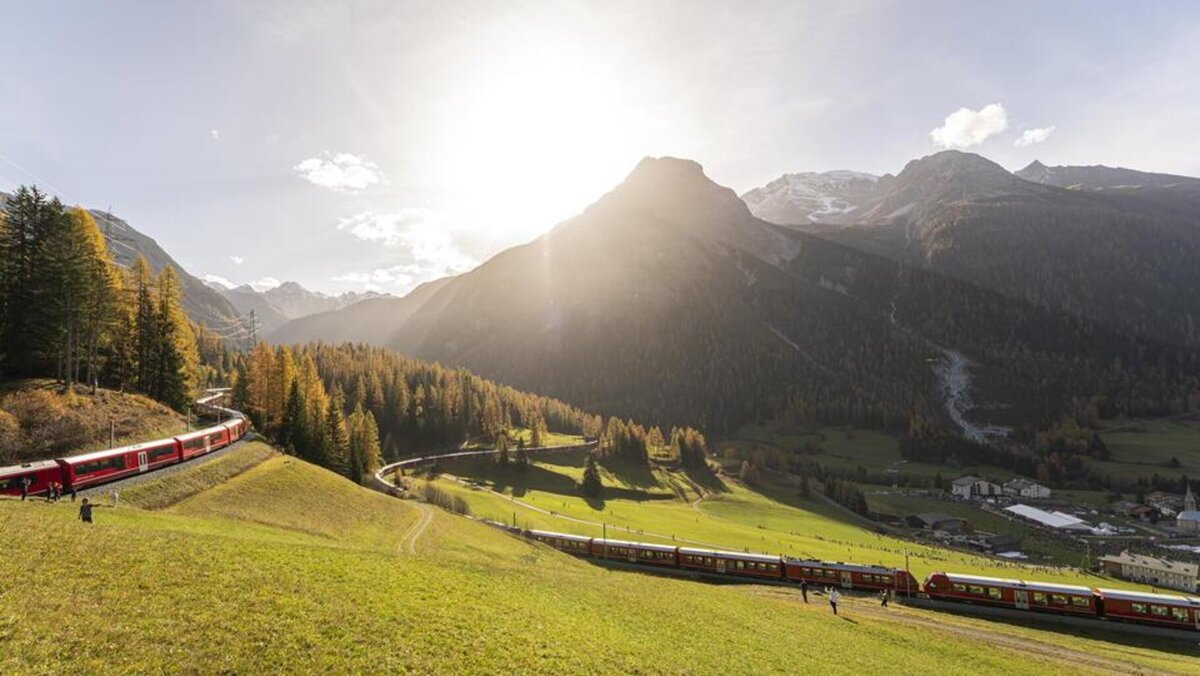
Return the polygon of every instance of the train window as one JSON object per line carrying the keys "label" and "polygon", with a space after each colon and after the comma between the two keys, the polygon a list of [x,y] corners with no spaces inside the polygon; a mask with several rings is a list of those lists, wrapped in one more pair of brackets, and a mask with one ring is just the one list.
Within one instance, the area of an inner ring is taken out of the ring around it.
{"label": "train window", "polygon": [[735,567],[740,570],[744,569],[745,567],[745,562],[738,560],[739,561],[735,561]]}
{"label": "train window", "polygon": [[970,593],[980,595],[982,595],[986,592],[982,586],[974,585],[970,585],[969,588]]}
{"label": "train window", "polygon": [[1040,604],[1045,605],[1047,602],[1047,594],[1040,592],[1033,592],[1033,598],[1034,602]]}
{"label": "train window", "polygon": [[149,453],[148,458],[150,462],[155,462],[171,456],[175,454],[175,449],[172,447],[163,447],[152,451]]}
{"label": "train window", "polygon": [[966,593],[966,585],[955,583],[957,584],[953,584],[953,590],[957,592]]}
{"label": "train window", "polygon": [[1172,613],[1176,621],[1184,622],[1188,622],[1189,618],[1187,609],[1181,608],[1173,608]]}
{"label": "train window", "polygon": [[1155,605],[1150,607],[1151,614],[1156,616],[1165,617],[1168,615],[1168,607]]}
{"label": "train window", "polygon": [[93,461],[75,466],[75,475],[82,475],[107,470],[117,470],[125,468],[125,461],[123,456],[116,456],[111,458]]}
{"label": "train window", "polygon": [[1064,605],[1068,605],[1069,601],[1066,595],[1054,594],[1051,598],[1055,604]]}
{"label": "train window", "polygon": [[1145,604],[1137,603],[1132,603],[1131,608],[1133,612],[1143,614],[1147,613],[1147,608]]}
{"label": "train window", "polygon": [[996,599],[1002,599],[1002,593],[999,588],[989,587],[988,590],[988,594],[991,598]]}
{"label": "train window", "polygon": [[1090,601],[1087,597],[1077,596],[1071,597],[1071,601],[1073,605],[1082,607],[1086,607],[1090,605]]}

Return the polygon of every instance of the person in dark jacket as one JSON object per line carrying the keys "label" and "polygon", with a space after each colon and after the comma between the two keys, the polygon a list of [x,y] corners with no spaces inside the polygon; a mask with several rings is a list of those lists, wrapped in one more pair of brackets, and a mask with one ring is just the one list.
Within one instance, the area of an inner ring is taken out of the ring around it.
{"label": "person in dark jacket", "polygon": [[93,523],[92,511],[95,506],[90,503],[88,498],[84,498],[81,503],[79,515],[80,520],[89,524]]}
{"label": "person in dark jacket", "polygon": [[880,593],[881,607],[886,608],[888,607],[889,595],[888,590],[882,590]]}
{"label": "person in dark jacket", "polygon": [[802,580],[800,584],[800,589],[804,603],[808,603],[808,584],[806,580]]}
{"label": "person in dark jacket", "polygon": [[31,480],[27,475],[20,480],[21,498],[22,501],[25,501],[28,495],[29,490],[29,486],[32,484]]}

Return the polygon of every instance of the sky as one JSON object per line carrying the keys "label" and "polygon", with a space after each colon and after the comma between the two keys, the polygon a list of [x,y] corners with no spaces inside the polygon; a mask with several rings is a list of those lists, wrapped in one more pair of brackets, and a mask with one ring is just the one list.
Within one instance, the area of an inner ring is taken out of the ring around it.
{"label": "sky", "polygon": [[329,293],[369,289],[403,294],[420,282],[465,271],[505,248],[528,241],[582,210],[621,181],[642,157],[668,155],[698,160],[712,179],[741,193],[788,172],[842,169],[895,174],[910,160],[948,147],[977,152],[1015,170],[1037,158],[1048,164],[1103,164],[1200,176],[1200,3],[1190,2],[719,2],[714,1],[492,2],[423,1],[77,2],[0,2],[0,191],[34,182],[72,204],[111,210],[156,240],[194,275],[264,288],[287,279]]}

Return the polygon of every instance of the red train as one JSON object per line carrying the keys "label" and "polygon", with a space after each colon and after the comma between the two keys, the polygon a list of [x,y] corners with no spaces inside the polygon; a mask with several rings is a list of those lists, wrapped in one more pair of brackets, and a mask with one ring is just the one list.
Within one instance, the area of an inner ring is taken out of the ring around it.
{"label": "red train", "polygon": [[875,591],[888,590],[902,593],[919,592],[920,583],[907,571],[874,566],[800,559],[758,554],[614,540],[533,530],[521,534],[562,551],[578,556],[694,571],[700,573],[743,578],[799,582],[803,580],[819,585]]}
{"label": "red train", "polygon": [[23,480],[28,477],[31,482],[28,489],[30,495],[46,493],[51,482],[61,483],[64,491],[79,490],[154,470],[223,448],[244,436],[249,429],[248,421],[235,412],[223,409],[236,416],[231,421],[176,437],[47,461],[39,461],[0,469],[0,495],[20,495]]}
{"label": "red train", "polygon": [[804,581],[818,585],[874,591],[886,590],[901,595],[922,593],[936,600],[1001,607],[1037,613],[1084,617],[1195,631],[1200,631],[1200,598],[1166,594],[1157,594],[937,572],[929,575],[922,586],[908,571],[885,567],[789,558],[785,557],[613,540],[527,529],[520,534],[575,556],[694,571],[708,575],[798,583]]}

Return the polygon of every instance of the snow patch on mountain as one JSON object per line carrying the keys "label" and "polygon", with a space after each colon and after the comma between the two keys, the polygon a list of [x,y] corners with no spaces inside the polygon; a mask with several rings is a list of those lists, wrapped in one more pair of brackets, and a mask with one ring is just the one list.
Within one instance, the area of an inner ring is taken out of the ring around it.
{"label": "snow patch on mountain", "polygon": [[880,177],[871,174],[844,170],[823,172],[807,172],[786,174],[765,186],[747,192],[742,198],[756,217],[775,223],[796,225],[808,222],[819,222],[833,219],[856,210],[864,200],[872,194]]}

